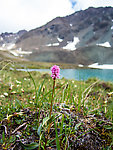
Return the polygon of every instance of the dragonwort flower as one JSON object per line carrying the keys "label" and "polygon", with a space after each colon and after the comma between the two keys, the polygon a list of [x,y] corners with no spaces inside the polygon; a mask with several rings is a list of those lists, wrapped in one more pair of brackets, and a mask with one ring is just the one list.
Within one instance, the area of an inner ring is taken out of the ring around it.
{"label": "dragonwort flower", "polygon": [[58,79],[60,74],[60,70],[59,66],[55,65],[51,68],[52,75],[50,76],[55,80],[57,77]]}
{"label": "dragonwort flower", "polygon": [[[51,76],[53,80],[53,87],[52,96],[50,110],[50,115],[49,115],[51,119],[52,109],[54,99],[55,87],[55,80],[57,77],[58,79],[60,74],[60,70],[59,66],[55,65],[51,68],[52,75]],[[51,123],[48,128],[48,134],[50,131]]]}
{"label": "dragonwort flower", "polygon": [[57,77],[58,79],[60,74],[60,70],[59,66],[55,65],[51,68],[52,75],[51,76],[53,80],[53,89],[51,103],[50,112],[50,116],[51,118],[52,108],[53,102],[55,89],[55,80]]}

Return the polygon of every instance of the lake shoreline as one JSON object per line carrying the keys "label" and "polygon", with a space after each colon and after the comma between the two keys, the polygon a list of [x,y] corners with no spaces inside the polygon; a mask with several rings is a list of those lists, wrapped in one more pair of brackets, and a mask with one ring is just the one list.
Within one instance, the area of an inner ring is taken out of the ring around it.
{"label": "lake shoreline", "polygon": [[[77,69],[61,69],[60,79],[61,78],[72,79],[80,81],[85,81],[89,79],[90,78],[96,78],[101,80],[113,82],[113,78],[112,73],[113,75],[113,70],[111,69],[100,69],[96,68],[98,69],[90,68],[85,69],[83,68],[79,68]],[[50,69],[17,69],[17,71],[27,71],[29,72],[36,71],[38,72],[51,74],[51,73]]]}

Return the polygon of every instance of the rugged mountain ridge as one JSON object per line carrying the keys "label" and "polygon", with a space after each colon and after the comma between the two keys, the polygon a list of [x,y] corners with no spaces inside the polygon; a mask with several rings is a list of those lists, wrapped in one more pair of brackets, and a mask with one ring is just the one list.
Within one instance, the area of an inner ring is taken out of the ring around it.
{"label": "rugged mountain ridge", "polygon": [[27,52],[25,53],[29,55],[22,55],[28,59],[35,61],[59,62],[67,63],[71,63],[87,65],[94,63],[98,63],[97,62],[101,64],[105,63],[110,64],[108,63],[113,64],[113,8],[111,7],[103,7],[95,8],[91,7],[83,11],[82,10],[74,13],[74,14],[64,17],[58,17],[49,22],[45,25],[35,29],[26,32],[20,36],[14,41],[15,45],[11,48],[13,49],[15,53],[15,49],[17,50]]}
{"label": "rugged mountain ridge", "polygon": [[[12,45],[10,44],[15,44],[18,39],[24,34],[28,31],[25,30],[21,30],[16,33],[11,32],[9,33],[7,32],[0,34],[0,48],[3,49],[8,49],[8,46]],[[9,49],[10,49],[10,48],[9,47]]]}

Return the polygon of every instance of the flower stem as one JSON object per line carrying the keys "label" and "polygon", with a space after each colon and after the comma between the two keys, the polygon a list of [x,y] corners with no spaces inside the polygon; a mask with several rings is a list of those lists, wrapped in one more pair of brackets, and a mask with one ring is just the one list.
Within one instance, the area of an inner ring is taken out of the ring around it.
{"label": "flower stem", "polygon": [[[53,79],[53,86],[52,97],[51,101],[50,112],[49,117],[51,118],[52,109],[54,96],[55,88],[55,79]],[[50,132],[51,124],[50,122],[48,129],[48,135]]]}
{"label": "flower stem", "polygon": [[50,112],[50,116],[51,118],[52,109],[54,96],[55,88],[55,78],[53,81],[53,89],[51,102]]}

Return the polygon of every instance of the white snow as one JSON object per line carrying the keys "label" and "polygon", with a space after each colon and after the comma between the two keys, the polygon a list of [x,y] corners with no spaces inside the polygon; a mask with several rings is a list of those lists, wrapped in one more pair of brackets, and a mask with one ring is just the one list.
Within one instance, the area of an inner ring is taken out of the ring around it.
{"label": "white snow", "polygon": [[69,25],[72,27],[72,24]]}
{"label": "white snow", "polygon": [[110,43],[108,42],[104,42],[106,43],[95,44],[97,45],[105,47],[111,47]]}
{"label": "white snow", "polygon": [[58,46],[60,44],[58,43],[53,43],[52,46]]}
{"label": "white snow", "polygon": [[53,43],[51,44],[52,43],[45,45],[49,47],[52,46],[58,46],[60,44],[58,43]]}
{"label": "white snow", "polygon": [[15,51],[11,51],[9,52],[15,56],[19,56]]}
{"label": "white snow", "polygon": [[18,48],[18,51],[22,51],[22,48]]}
{"label": "white snow", "polygon": [[5,49],[6,44],[2,44],[2,47],[1,45],[0,50],[5,50],[6,48]]}
{"label": "white snow", "polygon": [[63,48],[63,49],[72,50],[76,50],[76,49],[75,45],[79,42],[79,38],[78,37],[74,37],[74,38],[73,42],[71,42],[69,41],[67,45],[64,47]]}
{"label": "white snow", "polygon": [[52,44],[48,44],[45,46],[49,46],[47,47],[52,46]]}
{"label": "white snow", "polygon": [[83,65],[81,64],[79,64],[78,67],[83,67]]}
{"label": "white snow", "polygon": [[97,63],[93,63],[95,64],[92,64],[88,66],[89,68],[102,69],[113,69],[113,65],[111,64],[106,64],[100,65]]}
{"label": "white snow", "polygon": [[64,41],[62,40],[64,39],[62,39],[58,37],[57,36],[57,40],[60,42]]}
{"label": "white snow", "polygon": [[1,36],[0,40],[3,41],[3,38]]}
{"label": "white snow", "polygon": [[0,50],[10,50],[14,48],[15,46],[15,44],[14,43],[10,44],[4,44],[6,43],[2,44],[2,47],[0,47]]}
{"label": "white snow", "polygon": [[4,48],[2,47],[0,47],[0,50],[4,50]]}
{"label": "white snow", "polygon": [[6,44],[2,44],[2,47],[5,47]]}
{"label": "white snow", "polygon": [[112,25],[111,30],[113,30],[113,26]]}
{"label": "white snow", "polygon": [[8,50],[12,50],[10,49],[14,48],[15,44],[10,44],[7,48]]}
{"label": "white snow", "polygon": [[11,53],[15,56],[17,56],[28,55],[32,53],[33,52],[27,51],[23,51],[20,49],[16,50],[11,50],[10,53]]}
{"label": "white snow", "polygon": [[26,52],[28,51],[21,51],[17,53],[20,54],[28,54],[28,55],[32,53],[31,51]]}
{"label": "white snow", "polygon": [[15,47],[15,44],[9,44],[11,45],[7,44],[9,45],[3,44],[1,48],[0,46],[0,50],[1,50],[5,51],[3,50],[7,51],[6,50],[15,56],[17,56],[28,55],[32,53],[33,52],[27,51],[29,52],[25,51],[21,51],[23,50],[20,48],[16,50],[13,50],[11,49]]}

